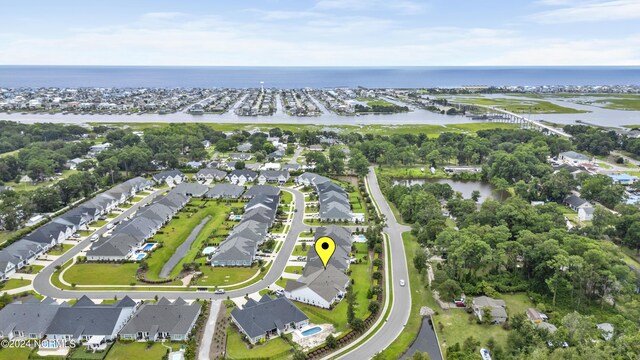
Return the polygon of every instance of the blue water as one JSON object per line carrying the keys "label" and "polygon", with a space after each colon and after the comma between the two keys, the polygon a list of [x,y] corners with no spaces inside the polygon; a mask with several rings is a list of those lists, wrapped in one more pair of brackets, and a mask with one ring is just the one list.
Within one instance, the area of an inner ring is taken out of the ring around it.
{"label": "blue water", "polygon": [[137,261],[144,259],[146,256],[146,254],[142,253],[138,253],[135,258],[135,260],[139,260]]}
{"label": "blue water", "polygon": [[308,336],[313,335],[321,331],[322,329],[319,327],[317,326],[306,330],[302,332],[301,332],[303,336]]}
{"label": "blue water", "polygon": [[260,86],[260,81],[264,81],[264,87],[283,88],[298,88],[307,87],[322,88],[345,87],[395,87],[399,88],[444,87],[471,85],[505,86],[514,85],[640,85],[640,66],[618,67],[394,67],[381,68],[363,67],[147,67],[63,66],[0,66],[0,87],[204,87],[208,88],[219,87],[247,88]]}
{"label": "blue water", "polygon": [[154,248],[156,244],[154,243],[148,243],[146,244],[145,244],[142,250],[147,251],[149,251],[153,249]]}

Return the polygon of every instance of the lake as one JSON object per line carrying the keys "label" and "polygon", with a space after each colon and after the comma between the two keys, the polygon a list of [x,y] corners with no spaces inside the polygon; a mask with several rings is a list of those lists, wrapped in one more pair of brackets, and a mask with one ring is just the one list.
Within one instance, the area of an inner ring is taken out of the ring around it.
{"label": "lake", "polygon": [[[419,185],[427,183],[432,183],[449,184],[453,190],[462,194],[464,198],[471,198],[471,195],[474,190],[478,190],[480,193],[479,203],[483,202],[489,198],[500,200],[501,199],[501,193],[494,188],[491,184],[479,181],[464,181],[448,179],[393,179],[393,185],[402,185],[406,186]],[[506,198],[507,194],[503,194],[502,198]]]}

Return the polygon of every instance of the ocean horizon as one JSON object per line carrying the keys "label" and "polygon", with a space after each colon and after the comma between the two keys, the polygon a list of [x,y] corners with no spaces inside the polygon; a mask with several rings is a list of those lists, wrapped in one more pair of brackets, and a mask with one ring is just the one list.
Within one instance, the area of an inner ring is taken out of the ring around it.
{"label": "ocean horizon", "polygon": [[466,86],[531,86],[640,85],[640,66],[432,66],[392,67],[308,67],[298,66],[276,67],[234,66],[80,66],[0,65],[0,87],[10,88],[31,87],[107,87],[138,88],[142,87],[169,88],[183,87],[192,88],[258,88],[263,83],[265,88],[325,88],[348,87],[393,88],[457,87]]}

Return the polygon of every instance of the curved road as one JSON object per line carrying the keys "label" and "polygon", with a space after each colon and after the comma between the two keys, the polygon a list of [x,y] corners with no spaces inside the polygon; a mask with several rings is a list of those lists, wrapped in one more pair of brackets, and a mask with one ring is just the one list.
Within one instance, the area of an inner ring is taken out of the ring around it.
{"label": "curved road", "polygon": [[[262,280],[243,288],[230,291],[223,295],[217,295],[212,292],[182,291],[177,290],[173,291],[127,291],[119,290],[109,291],[101,290],[97,291],[85,290],[62,290],[50,284],[50,278],[54,272],[57,265],[61,266],[80,252],[90,244],[90,240],[86,239],[81,242],[55,260],[36,275],[33,284],[35,291],[46,296],[62,299],[71,299],[78,298],[84,295],[96,299],[111,299],[115,296],[121,298],[126,295],[138,299],[149,299],[157,295],[173,298],[181,297],[185,299],[224,299],[228,296],[232,298],[244,296],[245,294],[257,292],[269,286],[279,279],[293,251],[299,233],[308,230],[309,226],[303,223],[304,209],[304,196],[300,191],[289,188],[282,188],[283,191],[288,191],[294,195],[295,210],[290,229],[282,247],[268,272]],[[113,221],[120,221],[134,212],[142,205],[149,202],[160,193],[167,189],[159,190],[137,203],[118,217]],[[100,237],[106,230],[105,226],[96,232]]]}
{"label": "curved road", "polygon": [[[408,226],[398,223],[388,203],[384,197],[379,186],[373,165],[369,170],[367,178],[371,195],[377,204],[382,214],[386,219],[386,227],[384,231],[388,235],[391,261],[391,285],[393,289],[393,302],[386,321],[380,329],[364,343],[339,358],[352,360],[371,359],[375,354],[384,350],[400,335],[409,318],[411,307],[411,298],[410,285],[408,281],[408,270],[402,237],[402,233],[412,229]],[[400,278],[405,280],[406,286],[400,286]]]}

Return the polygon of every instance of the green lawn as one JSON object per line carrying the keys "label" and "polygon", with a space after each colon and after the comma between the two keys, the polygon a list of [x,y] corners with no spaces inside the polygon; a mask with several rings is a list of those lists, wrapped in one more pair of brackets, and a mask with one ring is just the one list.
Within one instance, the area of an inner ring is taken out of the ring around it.
{"label": "green lawn", "polygon": [[145,198],[143,197],[145,196],[135,196],[132,198],[128,200],[131,202],[136,203]]}
{"label": "green lawn", "polygon": [[421,165],[423,166],[401,167],[376,167],[377,174],[380,176],[385,176],[391,178],[411,179],[440,178],[449,178],[450,176],[441,169],[442,168],[437,169],[435,174],[431,174],[429,165]]}
{"label": "green lawn", "polygon": [[286,266],[285,270],[284,271],[288,273],[298,274],[302,274],[302,272],[304,268],[303,266]]}
{"label": "green lawn", "polygon": [[284,359],[289,357],[291,345],[283,339],[278,337],[270,340],[262,344],[254,345],[250,348],[248,342],[243,341],[238,331],[232,326],[227,327],[227,346],[226,350],[228,359],[250,359],[254,358],[267,359]]}
{"label": "green lawn", "polygon": [[281,202],[288,205],[289,204],[293,201],[293,195],[289,192],[285,191],[281,191]]}
{"label": "green lawn", "polygon": [[22,287],[31,284],[31,280],[24,279],[20,279],[12,278],[1,284],[0,285],[0,290],[3,291],[10,290]]}
{"label": "green lawn", "polygon": [[280,278],[274,283],[277,285],[283,288],[285,288],[288,281],[288,279],[286,278]]}
{"label": "green lawn", "polygon": [[61,244],[62,246],[62,248],[60,248],[60,245],[57,246],[48,252],[48,254],[57,256],[65,253],[73,247],[75,245],[67,244]]}
{"label": "green lawn", "polygon": [[9,347],[7,348],[0,348],[0,360],[27,360],[31,352],[31,349],[27,347]]}
{"label": "green lawn", "polygon": [[31,265],[29,266],[28,266],[19,270],[18,269],[18,273],[22,273],[35,274],[39,273],[44,267],[45,266],[37,265]]}
{"label": "green lawn", "polygon": [[[129,360],[134,359],[139,360],[161,360],[166,353],[168,349],[159,343],[155,343],[150,347],[148,347],[147,343],[141,342],[129,342],[117,341],[112,347],[104,360]],[[173,348],[173,350],[178,350],[182,344],[178,343],[165,343],[163,344]]]}
{"label": "green lawn", "polygon": [[98,228],[103,226],[107,224],[108,221],[106,220],[99,220],[91,224],[91,228],[92,227]]}
{"label": "green lawn", "polygon": [[115,264],[85,263],[72,265],[64,274],[64,280],[71,284],[75,284],[79,286],[84,285],[129,285],[137,282],[136,277],[138,267],[137,263]]}
{"label": "green lawn", "polygon": [[105,352],[95,352],[88,350],[85,346],[81,346],[70,351],[70,354],[67,359],[79,359],[86,360],[91,359],[102,360],[105,355]]}
{"label": "green lawn", "polygon": [[[53,181],[48,181],[40,182],[34,185],[31,183],[24,183],[6,182],[4,185],[13,187],[15,191],[32,191],[42,187],[46,187],[57,183],[57,179]],[[76,170],[62,170],[62,175],[58,178],[66,179],[71,175],[80,172]]]}
{"label": "green lawn", "polygon": [[213,267],[205,265],[200,267],[200,270],[204,275],[197,280],[197,285],[204,286],[227,286],[248,280],[259,272],[259,267],[255,266],[250,268],[246,267]]}
{"label": "green lawn", "polygon": [[[309,318],[311,323],[319,324],[328,323],[333,324],[337,332],[345,331],[348,327],[347,320],[347,302],[343,300],[330,310],[317,307],[302,303],[294,302],[294,304],[304,312]],[[352,272],[351,277],[354,281],[353,290],[357,292],[357,301],[358,305],[356,311],[356,316],[365,319],[369,314],[368,309],[369,299],[367,299],[367,292],[370,287],[370,274],[368,264],[352,264],[350,268]]]}
{"label": "green lawn", "polygon": [[308,242],[307,245],[307,250],[304,250],[302,249],[302,245],[296,245],[292,253],[292,256],[307,256],[308,251],[309,249],[313,244],[312,242]]}
{"label": "green lawn", "polygon": [[[172,272],[171,277],[176,275],[182,270],[182,263],[193,261],[200,250],[200,245],[206,240],[215,234],[223,223],[228,214],[230,207],[226,207],[224,203],[218,203],[214,201],[194,200],[187,204],[196,206],[188,206],[182,211],[177,214],[179,218],[173,219],[166,225],[149,241],[163,243],[163,246],[156,249],[146,260],[149,265],[149,269],[146,274],[147,279],[157,280],[159,273],[164,265],[174,253],[177,248],[183,243],[197,225],[208,216],[212,217],[201,230],[189,251]],[[197,212],[192,213],[185,210],[197,209]],[[199,207],[204,204],[204,209]]]}
{"label": "green lawn", "polygon": [[113,219],[120,215],[121,214],[115,213],[109,213],[107,216],[108,219]]}

